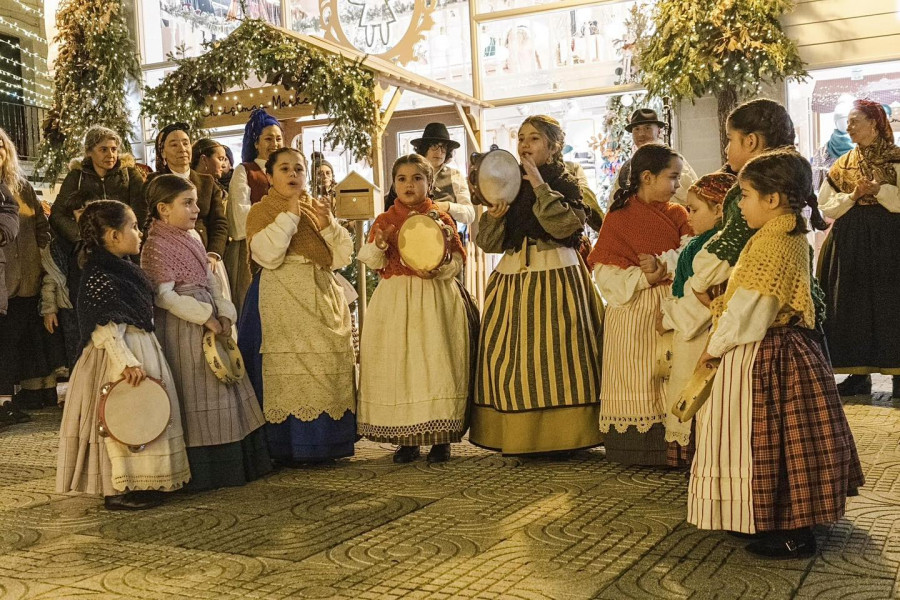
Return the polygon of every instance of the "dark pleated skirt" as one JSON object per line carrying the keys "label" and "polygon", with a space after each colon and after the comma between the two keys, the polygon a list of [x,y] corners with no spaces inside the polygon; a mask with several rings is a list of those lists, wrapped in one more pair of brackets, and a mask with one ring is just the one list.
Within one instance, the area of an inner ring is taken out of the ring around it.
{"label": "dark pleated skirt", "polygon": [[241,441],[218,445],[186,448],[191,472],[191,481],[184,486],[185,491],[199,491],[225,487],[241,486],[265,475],[273,469],[267,446],[267,440],[265,427],[254,430]]}
{"label": "dark pleated skirt", "polygon": [[[348,410],[340,420],[335,420],[324,414],[312,421],[306,422],[290,416],[282,423],[266,423],[265,428],[268,440],[268,448],[271,458],[282,461],[315,461],[353,456],[356,439],[356,416]],[[259,351],[262,343],[262,330],[259,312],[259,287],[261,272],[256,272],[246,294],[238,325],[238,344],[245,361],[246,373],[262,406],[264,396],[262,372],[262,356]]]}
{"label": "dark pleated skirt", "polygon": [[5,389],[11,394],[11,388],[24,380],[47,377],[60,367],[65,366],[65,354],[62,348],[62,334],[59,329],[51,336],[44,327],[39,310],[39,296],[10,298],[6,316],[0,316],[0,393]]}
{"label": "dark pleated skirt", "polygon": [[655,423],[644,433],[639,432],[635,426],[629,426],[625,432],[618,432],[615,427],[611,427],[608,433],[604,433],[604,442],[606,457],[609,461],[624,465],[661,466],[667,464],[667,444],[665,440],[665,429],[663,423]]}
{"label": "dark pleated skirt", "polygon": [[822,248],[819,267],[819,278],[826,295],[827,315],[824,327],[834,372],[855,374],[878,373],[900,375],[900,318],[900,266],[900,214],[890,212],[880,205],[856,206],[836,220]]}

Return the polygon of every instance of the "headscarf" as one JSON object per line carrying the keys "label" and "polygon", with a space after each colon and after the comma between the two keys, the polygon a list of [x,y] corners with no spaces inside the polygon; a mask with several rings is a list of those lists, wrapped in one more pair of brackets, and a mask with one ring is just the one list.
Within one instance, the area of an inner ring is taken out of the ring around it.
{"label": "headscarf", "polygon": [[874,121],[878,135],[873,143],[864,148],[859,145],[836,161],[829,171],[827,181],[837,193],[852,193],[860,181],[873,180],[881,184],[897,185],[897,175],[894,167],[894,163],[900,163],[900,148],[894,144],[892,131],[885,111],[881,104],[867,100],[856,100],[853,107],[858,110],[868,119]]}
{"label": "headscarf", "polygon": [[158,132],[155,142],[155,147],[156,153],[155,168],[158,173],[166,173],[170,171],[166,165],[163,154],[164,145],[167,137],[174,131],[184,131],[190,138],[190,125],[182,122],[169,124]]}
{"label": "headscarf", "polygon": [[837,159],[854,148],[854,145],[848,133],[835,129],[832,134],[826,145],[826,150],[830,159]]}
{"label": "headscarf", "polygon": [[247,163],[251,162],[257,157],[258,152],[255,146],[265,128],[271,126],[277,126],[281,129],[281,123],[274,117],[270,115],[262,108],[258,108],[252,112],[245,127],[242,145],[241,156],[242,162]]}

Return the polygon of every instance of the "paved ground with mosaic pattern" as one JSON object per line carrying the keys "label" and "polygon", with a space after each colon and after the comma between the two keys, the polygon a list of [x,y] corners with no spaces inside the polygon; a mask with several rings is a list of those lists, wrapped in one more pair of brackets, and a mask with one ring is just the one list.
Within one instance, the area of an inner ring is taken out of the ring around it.
{"label": "paved ground with mosaic pattern", "polygon": [[56,435],[61,412],[50,409],[37,413],[33,423],[0,430],[0,598],[170,599],[175,598],[508,599],[737,598],[900,599],[900,403],[889,399],[889,378],[877,378],[874,398],[853,398],[846,407],[869,483],[849,504],[847,516],[834,526],[818,528],[819,556],[805,561],[765,562],[750,557],[737,540],[718,533],[700,532],[685,523],[685,474],[607,464],[601,450],[581,453],[568,462],[506,458],[464,444],[454,445],[454,460],[444,465],[393,465],[390,445],[359,443],[356,457],[331,467],[283,470],[245,487],[192,495],[176,493],[163,507],[142,513],[109,513],[97,499],[54,494]]}

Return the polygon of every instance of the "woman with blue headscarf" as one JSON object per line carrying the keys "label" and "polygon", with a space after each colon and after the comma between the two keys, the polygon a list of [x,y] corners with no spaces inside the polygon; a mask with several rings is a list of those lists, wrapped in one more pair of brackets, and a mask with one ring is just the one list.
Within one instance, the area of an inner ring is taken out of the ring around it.
{"label": "woman with blue headscarf", "polygon": [[252,278],[246,235],[246,220],[250,207],[257,202],[267,193],[269,185],[265,172],[265,163],[271,153],[284,146],[283,132],[279,121],[261,108],[253,111],[245,127],[241,153],[242,163],[235,168],[230,180],[226,210],[229,240],[225,252],[225,264],[231,285],[231,296],[239,315]]}

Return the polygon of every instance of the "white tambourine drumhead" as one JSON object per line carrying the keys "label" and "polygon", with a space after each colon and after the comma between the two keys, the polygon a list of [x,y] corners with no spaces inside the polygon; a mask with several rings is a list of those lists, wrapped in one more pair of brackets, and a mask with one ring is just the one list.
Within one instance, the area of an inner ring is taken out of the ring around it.
{"label": "white tambourine drumhead", "polygon": [[156,439],[165,431],[171,416],[171,406],[167,392],[159,380],[147,377],[137,386],[132,386],[123,379],[116,382],[106,384],[101,390],[100,417],[102,430],[116,441],[129,446],[138,447],[149,443]]}
{"label": "white tambourine drumhead", "polygon": [[406,265],[413,269],[424,271],[431,271],[441,266],[446,256],[446,239],[440,224],[430,217],[423,215],[413,215],[404,222],[398,234],[398,247],[401,258]]}
{"label": "white tambourine drumhead", "polygon": [[477,185],[480,193],[491,205],[510,204],[514,201],[519,192],[522,181],[522,178],[518,162],[512,154],[504,150],[498,150],[491,151],[484,155],[478,167],[477,180]]}

